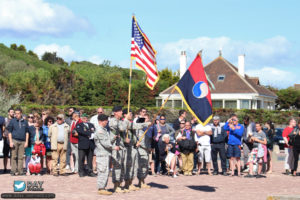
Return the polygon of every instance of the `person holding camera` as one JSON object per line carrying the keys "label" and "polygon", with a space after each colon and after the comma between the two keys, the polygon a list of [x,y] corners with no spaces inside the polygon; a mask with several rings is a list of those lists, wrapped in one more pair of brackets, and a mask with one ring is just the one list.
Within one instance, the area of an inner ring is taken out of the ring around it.
{"label": "person holding camera", "polygon": [[230,159],[231,176],[234,176],[235,165],[235,161],[237,165],[238,175],[239,176],[241,176],[240,168],[241,164],[240,162],[241,152],[240,148],[242,136],[244,131],[244,127],[240,124],[238,123],[238,119],[236,114],[232,114],[231,116],[225,124],[223,128],[224,128],[225,131],[229,131],[228,142],[227,155]]}

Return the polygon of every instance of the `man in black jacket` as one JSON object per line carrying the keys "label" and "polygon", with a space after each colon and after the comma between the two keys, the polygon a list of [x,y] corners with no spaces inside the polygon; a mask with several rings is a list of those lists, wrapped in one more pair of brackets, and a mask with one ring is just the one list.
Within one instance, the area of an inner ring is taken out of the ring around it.
{"label": "man in black jacket", "polygon": [[88,118],[87,114],[83,113],[81,118],[83,122],[77,125],[76,127],[76,131],[78,134],[78,150],[79,157],[78,161],[79,167],[79,177],[83,177],[85,174],[84,167],[85,157],[87,157],[87,162],[88,166],[87,175],[93,177],[97,176],[93,173],[93,167],[92,163],[93,159],[93,154],[95,147],[94,141],[93,138],[95,130],[95,128],[93,124],[88,122]]}
{"label": "man in black jacket", "polygon": [[218,161],[217,163],[218,154],[219,152],[220,159],[221,161],[222,173],[225,177],[227,175],[226,170],[226,158],[225,145],[225,141],[227,134],[220,124],[220,120],[219,116],[214,116],[213,119],[213,123],[211,127],[212,128],[211,143],[211,153],[212,157],[213,165],[214,170],[213,175],[218,175]]}

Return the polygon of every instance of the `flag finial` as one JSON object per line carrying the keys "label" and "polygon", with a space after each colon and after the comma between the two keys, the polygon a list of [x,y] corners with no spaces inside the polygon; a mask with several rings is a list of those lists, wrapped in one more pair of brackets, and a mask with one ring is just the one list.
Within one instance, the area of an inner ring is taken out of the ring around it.
{"label": "flag finial", "polygon": [[203,49],[201,49],[198,53],[198,54],[201,58],[202,56]]}

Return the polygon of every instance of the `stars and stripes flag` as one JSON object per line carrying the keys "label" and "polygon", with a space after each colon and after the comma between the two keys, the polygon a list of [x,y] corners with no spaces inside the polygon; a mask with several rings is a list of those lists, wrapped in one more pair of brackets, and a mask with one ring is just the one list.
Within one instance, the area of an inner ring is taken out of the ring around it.
{"label": "stars and stripes flag", "polygon": [[132,24],[132,30],[131,51],[131,58],[135,60],[136,66],[142,70],[146,73],[146,84],[152,91],[159,78],[159,76],[158,71],[156,65],[156,51],[155,51],[146,35],[142,30],[138,23],[137,22],[135,17],[133,15]]}

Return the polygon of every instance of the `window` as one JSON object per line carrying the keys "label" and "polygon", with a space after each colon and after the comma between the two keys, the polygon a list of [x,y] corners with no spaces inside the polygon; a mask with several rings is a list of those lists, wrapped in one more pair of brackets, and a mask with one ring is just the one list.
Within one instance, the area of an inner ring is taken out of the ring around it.
{"label": "window", "polygon": [[235,100],[229,100],[225,101],[225,108],[231,108],[236,109],[237,107],[237,101]]}
{"label": "window", "polygon": [[180,100],[174,100],[174,107],[177,108],[181,108],[182,106],[182,101]]}
{"label": "window", "polygon": [[223,104],[222,100],[212,100],[212,104],[213,108],[223,108]]}
{"label": "window", "polygon": [[259,100],[257,100],[257,109],[261,109],[261,101]]}
{"label": "window", "polygon": [[240,109],[249,109],[249,100],[240,100]]}
{"label": "window", "polygon": [[172,100],[168,100],[165,105],[165,107],[173,108],[172,107]]}
{"label": "window", "polygon": [[162,99],[157,99],[157,107],[161,107],[162,105]]}
{"label": "window", "polygon": [[219,75],[218,77],[218,81],[224,81],[225,77],[225,75]]}

